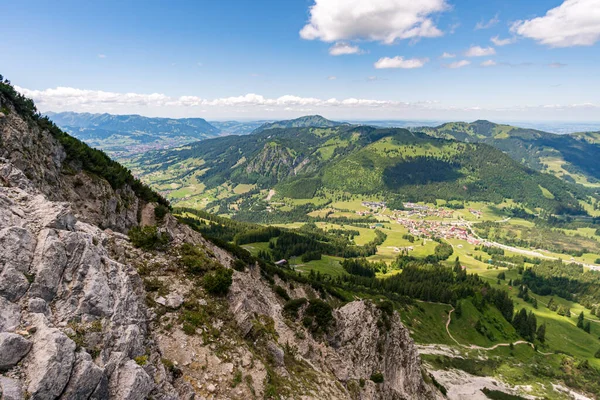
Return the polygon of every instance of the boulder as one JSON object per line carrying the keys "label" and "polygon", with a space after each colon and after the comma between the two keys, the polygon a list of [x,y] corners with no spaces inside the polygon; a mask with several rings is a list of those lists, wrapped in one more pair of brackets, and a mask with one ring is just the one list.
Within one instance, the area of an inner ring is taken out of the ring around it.
{"label": "boulder", "polygon": [[15,379],[10,378],[2,376],[0,376],[0,398],[3,400],[21,400],[25,398],[22,387],[21,382]]}
{"label": "boulder", "polygon": [[153,389],[154,385],[151,379],[141,366],[131,359],[117,369],[110,378],[109,389],[111,399],[112,398],[123,400],[144,400]]}
{"label": "boulder", "polygon": [[20,335],[14,333],[2,332],[0,335],[0,371],[11,368],[19,362],[28,353],[31,348],[31,342]]}
{"label": "boulder", "polygon": [[85,352],[81,352],[76,355],[76,363],[67,386],[62,394],[61,399],[68,400],[84,400],[89,399],[94,391],[98,386],[104,374],[103,369],[95,364],[89,354]]}
{"label": "boulder", "polygon": [[29,312],[34,313],[40,313],[44,314],[46,313],[48,309],[46,301],[40,298],[33,297],[35,298],[30,298],[28,301],[28,308]]}
{"label": "boulder", "polygon": [[28,391],[31,395],[31,400],[38,400],[55,399],[62,393],[69,380],[75,359],[75,350],[76,346],[74,342],[58,329],[48,327],[42,314],[35,314],[37,331],[34,336],[33,345],[30,358],[28,356],[27,374],[31,380],[28,386]]}

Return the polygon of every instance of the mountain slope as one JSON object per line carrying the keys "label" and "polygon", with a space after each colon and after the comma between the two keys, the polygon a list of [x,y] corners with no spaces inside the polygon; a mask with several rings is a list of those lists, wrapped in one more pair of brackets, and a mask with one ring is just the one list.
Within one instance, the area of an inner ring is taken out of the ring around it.
{"label": "mountain slope", "polygon": [[576,182],[589,185],[597,185],[600,181],[600,166],[594,161],[600,157],[600,141],[594,139],[594,134],[577,134],[559,135],[532,129],[525,129],[507,125],[502,125],[480,120],[472,123],[457,122],[444,124],[434,128],[413,128],[435,137],[447,138],[470,142],[486,143],[503,151],[516,160],[536,170],[551,173],[569,182]]}
{"label": "mountain slope", "polygon": [[318,190],[331,190],[361,195],[378,195],[388,199],[400,198],[415,201],[442,199],[451,200],[480,200],[498,203],[508,198],[531,207],[558,213],[581,213],[577,199],[585,199],[588,193],[583,187],[569,185],[552,176],[528,169],[492,147],[475,143],[468,144],[411,132],[404,129],[378,129],[370,127],[339,126],[332,128],[305,128],[273,129],[241,137],[224,137],[192,144],[185,148],[145,155],[136,162],[136,166],[144,166],[136,171],[155,180],[157,189],[173,187],[168,185],[184,182],[185,177],[202,184],[205,190],[231,185],[252,185],[257,189],[273,188],[283,196],[295,198],[312,198]]}
{"label": "mountain slope", "polygon": [[59,126],[67,132],[93,146],[106,151],[115,156],[161,148],[172,147],[193,141],[217,136],[221,131],[202,118],[184,118],[180,119],[164,118],[152,118],[135,115],[125,115],[97,114],[68,112],[56,113],[50,112],[46,114]]}
{"label": "mountain slope", "polygon": [[332,127],[344,125],[349,125],[346,123],[338,122],[329,120],[319,115],[312,115],[308,116],[305,116],[290,120],[276,121],[277,122],[266,123],[256,129],[254,132],[259,132],[271,129],[280,128],[295,128],[318,127]]}

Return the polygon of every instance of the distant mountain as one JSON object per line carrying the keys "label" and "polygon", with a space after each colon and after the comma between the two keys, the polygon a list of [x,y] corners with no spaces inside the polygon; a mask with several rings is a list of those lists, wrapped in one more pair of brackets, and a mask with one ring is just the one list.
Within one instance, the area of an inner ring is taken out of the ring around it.
{"label": "distant mountain", "polygon": [[147,151],[148,150],[168,148],[219,135],[220,130],[201,118],[185,118],[181,119],[144,117],[139,115],[126,115],[98,114],[67,112],[58,113],[48,112],[47,115],[62,129],[92,146],[106,151],[114,157]]}
{"label": "distant mountain", "polygon": [[209,123],[217,128],[221,131],[221,135],[243,135],[248,134],[269,121],[261,120],[263,121],[249,121],[245,122],[235,121],[210,121]]}
{"label": "distant mountain", "polygon": [[146,117],[138,115],[123,115],[79,113],[72,112],[54,113],[46,113],[57,125],[81,128],[94,129],[116,132],[142,132],[152,134],[165,134],[183,136],[188,136],[196,138],[204,138],[208,136],[217,136],[220,130],[201,118],[185,118],[179,119]]}
{"label": "distant mountain", "polygon": [[496,124],[482,119],[471,123],[461,122],[448,123],[435,127],[426,127],[412,128],[412,130],[426,133],[431,136],[468,142],[475,142],[488,144],[504,152],[514,159],[535,170],[550,173],[568,182],[575,182],[590,186],[597,186],[600,182],[600,165],[597,161],[600,157],[600,133],[555,134],[533,129],[526,129],[508,125]]}
{"label": "distant mountain", "polygon": [[183,182],[189,182],[190,190],[181,187],[182,192],[192,192],[200,183],[205,190],[216,189],[224,202],[224,188],[250,184],[256,189],[275,189],[278,194],[285,197],[306,199],[314,197],[321,189],[340,193],[377,196],[389,200],[399,199],[414,201],[443,199],[450,200],[478,200],[499,203],[508,198],[527,206],[559,213],[578,213],[582,211],[577,199],[582,200],[591,192],[578,185],[570,185],[551,175],[534,171],[513,160],[502,152],[488,145],[437,138],[403,129],[379,129],[375,127],[342,125],[328,128],[274,128],[244,136],[227,136],[195,143],[176,150],[148,153],[136,160],[136,172],[142,177],[148,173],[165,188],[164,194],[168,195],[170,188],[180,188]]}
{"label": "distant mountain", "polygon": [[282,128],[295,128],[318,127],[333,127],[345,125],[349,125],[348,123],[338,122],[329,120],[319,115],[311,115],[289,120],[277,121],[264,124],[256,129],[255,132],[259,132],[271,129]]}

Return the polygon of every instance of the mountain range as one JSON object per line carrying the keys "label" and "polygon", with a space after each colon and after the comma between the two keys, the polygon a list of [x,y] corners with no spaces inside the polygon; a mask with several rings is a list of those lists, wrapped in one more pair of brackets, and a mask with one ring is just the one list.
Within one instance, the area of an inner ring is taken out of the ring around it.
{"label": "mountain range", "polygon": [[458,122],[448,123],[435,127],[428,127],[412,128],[413,131],[419,131],[435,137],[451,139],[467,142],[485,143],[503,151],[516,161],[536,170],[550,173],[568,182],[575,182],[590,186],[597,186],[600,182],[600,165],[596,162],[600,157],[600,132],[575,133],[571,134],[555,134],[532,129],[525,129],[508,125],[497,124],[483,120],[479,120],[472,123]]}
{"label": "mountain range", "polygon": [[[191,176],[207,190],[227,185],[252,185],[257,189],[274,189],[279,195],[290,198],[310,199],[323,189],[358,195],[378,195],[389,200],[400,199],[415,201],[442,199],[453,201],[476,200],[498,202],[508,199],[536,208],[558,213],[582,213],[579,201],[585,201],[591,191],[579,185],[571,185],[549,174],[536,171],[516,161],[503,152],[490,145],[472,140],[468,143],[445,137],[439,137],[399,128],[379,128],[332,123],[333,127],[279,128],[259,129],[250,135],[221,137],[190,144],[184,148],[143,154],[135,163],[141,176],[169,175],[160,181],[166,188],[170,184],[181,184],[183,176]],[[299,124],[297,120],[282,125]]]}

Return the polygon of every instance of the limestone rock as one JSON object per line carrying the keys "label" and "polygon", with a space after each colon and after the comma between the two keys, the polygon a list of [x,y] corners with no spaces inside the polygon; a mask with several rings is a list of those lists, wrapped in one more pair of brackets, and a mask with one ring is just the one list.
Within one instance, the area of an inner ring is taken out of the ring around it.
{"label": "limestone rock", "polygon": [[20,309],[18,305],[11,302],[4,298],[5,297],[0,296],[0,332],[6,331],[10,332],[15,331],[20,323],[21,316],[20,315]]}
{"label": "limestone rock", "polygon": [[46,313],[48,309],[46,301],[40,298],[33,297],[35,298],[30,298],[28,301],[28,308],[29,312],[34,313]]}
{"label": "limestone rock", "polygon": [[8,377],[0,376],[0,398],[3,400],[21,400],[25,398],[22,386],[20,381]]}
{"label": "limestone rock", "polygon": [[38,329],[34,336],[33,345],[31,352],[31,357],[28,357],[27,374],[30,380],[28,391],[31,395],[31,399],[38,400],[54,399],[60,395],[67,384],[69,379],[75,358],[75,343],[59,330],[55,328],[48,327],[42,315],[36,313],[36,325]]}
{"label": "limestone rock", "polygon": [[68,400],[85,400],[91,397],[92,394],[97,387],[103,377],[103,369],[96,365],[92,360],[90,355],[84,352],[82,353],[78,353],[76,357],[77,360],[67,386],[62,394],[61,399]]}
{"label": "limestone rock", "polygon": [[31,347],[31,342],[19,335],[14,333],[2,332],[0,335],[0,370],[9,369],[18,363],[29,351]]}
{"label": "limestone rock", "polygon": [[141,366],[139,366],[134,360],[129,360],[114,372],[110,382],[110,397],[112,398],[126,400],[144,400],[153,389],[154,385],[151,379]]}

